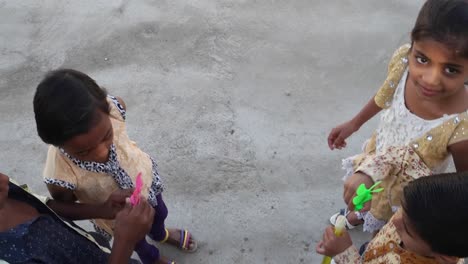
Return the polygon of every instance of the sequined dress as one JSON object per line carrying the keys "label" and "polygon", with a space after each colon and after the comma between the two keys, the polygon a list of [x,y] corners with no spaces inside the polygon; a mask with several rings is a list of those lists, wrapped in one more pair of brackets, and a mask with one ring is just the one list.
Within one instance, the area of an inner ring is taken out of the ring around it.
{"label": "sequined dress", "polygon": [[364,231],[372,232],[381,229],[399,207],[403,188],[408,183],[417,178],[445,171],[450,157],[448,146],[464,140],[468,140],[468,111],[451,115],[445,115],[435,120],[425,120],[415,115],[408,110],[405,103],[404,94],[406,81],[408,74],[408,56],[410,45],[408,44],[399,48],[393,56],[389,65],[388,75],[384,83],[375,96],[375,103],[383,109],[378,127],[371,138],[366,142],[362,154],[343,159],[343,167],[346,171],[345,179],[356,172],[362,172],[372,177],[374,181],[382,181],[381,186],[385,191],[373,195],[372,206],[370,212],[363,213],[364,222]]}

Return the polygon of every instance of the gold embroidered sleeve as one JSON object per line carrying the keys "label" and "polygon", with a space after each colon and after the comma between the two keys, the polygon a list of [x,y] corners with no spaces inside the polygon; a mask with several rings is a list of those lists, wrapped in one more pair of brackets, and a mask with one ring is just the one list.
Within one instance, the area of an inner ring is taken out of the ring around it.
{"label": "gold embroidered sleeve", "polygon": [[468,140],[468,110],[463,113],[458,115],[454,120],[454,122],[458,122],[459,124],[458,125],[455,129],[450,139],[448,144],[449,146],[453,144],[458,143],[462,141]]}
{"label": "gold embroidered sleeve", "polygon": [[343,252],[337,255],[333,258],[336,263],[339,264],[357,264],[361,263],[361,258],[358,251],[356,247],[352,245],[353,246],[351,246]]}
{"label": "gold embroidered sleeve", "polygon": [[374,100],[379,107],[384,108],[388,108],[391,104],[395,90],[407,66],[408,61],[407,57],[410,49],[410,44],[405,44],[396,50],[393,55],[388,66],[387,78],[379,89],[374,98]]}

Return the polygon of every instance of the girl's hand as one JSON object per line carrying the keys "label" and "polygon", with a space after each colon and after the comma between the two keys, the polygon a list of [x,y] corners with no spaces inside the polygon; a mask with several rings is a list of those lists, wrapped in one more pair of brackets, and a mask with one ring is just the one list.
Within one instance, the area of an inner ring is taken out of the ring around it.
{"label": "girl's hand", "polygon": [[325,230],[322,241],[319,242],[316,247],[316,253],[323,255],[333,257],[343,252],[347,249],[353,244],[348,232],[344,231],[341,236],[337,237],[334,232],[334,227],[330,226]]}
{"label": "girl's hand", "polygon": [[114,231],[114,235],[115,239],[121,240],[131,245],[133,245],[145,237],[145,236],[150,230],[154,219],[155,211],[143,196],[140,201],[137,205],[132,206],[128,201],[123,209],[118,212],[116,216],[115,226]]}
{"label": "girl's hand", "polygon": [[119,211],[123,209],[126,204],[126,198],[130,197],[132,195],[133,189],[126,189],[124,190],[120,189],[113,192],[106,201],[106,202],[98,206],[98,211],[99,209],[102,214],[101,218],[106,219],[114,219]]}
{"label": "girl's hand", "polygon": [[138,205],[132,206],[129,201],[122,210],[117,213],[115,222],[114,233],[114,240],[110,257],[108,263],[113,264],[119,264],[128,263],[137,242],[143,239],[150,230],[154,219],[155,211],[149,204],[147,200],[142,197]]}
{"label": "girl's hand", "polygon": [[[374,182],[371,177],[366,174],[357,172],[359,173],[352,174],[349,178],[347,178],[344,184],[344,190],[343,197],[345,202],[348,206],[349,211],[354,211],[354,208],[353,199],[356,195],[356,190],[363,182],[366,187],[366,188],[370,188],[374,183]],[[365,202],[364,207],[361,211],[365,212],[370,210],[371,206],[371,201],[370,201],[366,203]]]}
{"label": "girl's hand", "polygon": [[330,149],[332,150],[336,148],[337,149],[341,149],[345,147],[346,147],[346,139],[359,129],[359,128],[352,119],[351,121],[346,122],[334,128],[333,128],[328,137],[328,144]]}

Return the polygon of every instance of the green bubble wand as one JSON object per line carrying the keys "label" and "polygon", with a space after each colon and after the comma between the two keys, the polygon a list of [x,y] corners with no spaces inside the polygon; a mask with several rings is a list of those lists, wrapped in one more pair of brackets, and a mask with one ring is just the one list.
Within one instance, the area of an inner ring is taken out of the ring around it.
{"label": "green bubble wand", "polygon": [[366,203],[372,200],[372,194],[380,192],[384,190],[384,188],[375,189],[381,182],[382,181],[378,181],[368,189],[366,188],[365,184],[361,184],[357,189],[356,191],[356,195],[353,199],[352,201],[354,206],[354,210],[357,211],[363,209],[365,203]]}

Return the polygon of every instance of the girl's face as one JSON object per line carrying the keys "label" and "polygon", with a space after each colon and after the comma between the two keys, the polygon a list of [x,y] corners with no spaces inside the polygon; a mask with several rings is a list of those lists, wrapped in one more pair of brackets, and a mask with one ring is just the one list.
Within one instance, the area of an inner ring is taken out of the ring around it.
{"label": "girl's face", "polygon": [[429,244],[421,238],[420,238],[405,212],[403,209],[400,209],[393,218],[393,223],[399,236],[402,243],[402,247],[407,250],[422,256],[435,259],[438,263],[449,264],[455,264],[460,260],[456,257],[447,256],[439,254],[440,253],[433,252]]}
{"label": "girl's face", "polygon": [[9,187],[9,177],[1,173],[0,174],[0,208],[1,210],[4,206],[8,197]]}
{"label": "girl's face", "polygon": [[101,111],[98,111],[97,123],[86,133],[74,137],[66,142],[62,147],[68,154],[82,161],[91,161],[103,163],[107,162],[109,154],[110,147],[113,141],[113,128],[109,116]]}
{"label": "girl's face", "polygon": [[468,60],[457,55],[456,51],[447,48],[444,44],[427,38],[426,40],[414,41],[409,56],[409,84],[415,88],[418,95],[422,100],[439,101],[443,101],[447,99],[451,99],[458,96],[466,96],[466,92],[464,84],[468,79]]}
{"label": "girl's face", "polygon": [[404,210],[400,209],[393,218],[393,223],[400,238],[403,244],[403,247],[407,250],[418,254],[422,256],[431,256],[432,252],[430,246],[417,235],[412,225],[404,211]]}

